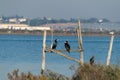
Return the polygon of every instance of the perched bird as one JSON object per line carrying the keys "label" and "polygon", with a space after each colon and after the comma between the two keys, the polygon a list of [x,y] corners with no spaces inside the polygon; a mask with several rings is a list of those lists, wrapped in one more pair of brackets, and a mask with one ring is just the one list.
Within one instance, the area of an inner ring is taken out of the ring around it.
{"label": "perched bird", "polygon": [[57,43],[57,39],[55,39],[53,44],[52,45],[51,49],[52,47],[52,49],[56,49],[58,41]]}
{"label": "perched bird", "polygon": [[66,52],[67,50],[70,54],[70,46],[68,42],[69,41],[65,41],[64,45],[66,49]]}
{"label": "perched bird", "polygon": [[90,59],[90,64],[93,65],[94,63],[94,57],[93,55]]}

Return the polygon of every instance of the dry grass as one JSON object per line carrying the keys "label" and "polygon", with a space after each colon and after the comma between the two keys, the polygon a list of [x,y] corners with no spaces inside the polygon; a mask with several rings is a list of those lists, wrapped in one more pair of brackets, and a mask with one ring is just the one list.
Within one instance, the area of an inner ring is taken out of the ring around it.
{"label": "dry grass", "polygon": [[19,74],[19,70],[17,70],[19,69],[15,70],[11,73],[7,73],[9,74],[7,75],[9,80],[71,80],[63,75],[53,72],[49,70],[46,71],[46,73],[45,71],[43,75],[33,75],[32,73],[28,72],[27,74],[22,72],[23,73]]}
{"label": "dry grass", "polygon": [[119,77],[120,73],[120,68],[116,66],[109,66],[97,65],[93,65],[85,64],[85,65],[78,68],[75,75],[73,76],[72,80],[120,80],[120,75]]}
{"label": "dry grass", "polygon": [[46,70],[44,73],[44,75],[33,75],[33,74],[29,72],[27,73],[23,73],[23,71],[20,75],[19,72],[19,70],[18,69],[13,71],[12,73],[8,73],[8,79],[11,80],[120,80],[120,75],[119,77],[120,73],[120,68],[117,66],[110,66],[100,65],[96,65],[84,64],[84,66],[80,66],[76,71],[77,72],[73,75],[72,79],[70,79],[67,77],[66,77],[63,75],[53,72],[49,70]]}

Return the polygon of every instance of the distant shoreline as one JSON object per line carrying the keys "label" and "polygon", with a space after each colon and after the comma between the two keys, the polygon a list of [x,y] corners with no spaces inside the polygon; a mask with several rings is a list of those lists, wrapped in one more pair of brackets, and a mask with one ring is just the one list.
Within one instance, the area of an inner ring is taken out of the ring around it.
{"label": "distant shoreline", "polygon": [[[18,32],[20,31],[17,32],[10,31],[6,32],[0,32],[0,35],[41,35],[42,37],[43,33],[42,31],[40,32],[36,32],[38,31],[34,32],[36,31],[32,32],[26,32],[28,31],[24,32]],[[82,36],[109,36],[111,35],[107,32],[104,33],[100,32],[99,33],[95,32],[84,32],[83,31]],[[54,32],[53,35],[56,36],[77,36],[77,33],[73,32]],[[51,32],[47,32],[47,36],[52,36],[52,33]],[[115,36],[120,36],[119,34],[115,34]]]}

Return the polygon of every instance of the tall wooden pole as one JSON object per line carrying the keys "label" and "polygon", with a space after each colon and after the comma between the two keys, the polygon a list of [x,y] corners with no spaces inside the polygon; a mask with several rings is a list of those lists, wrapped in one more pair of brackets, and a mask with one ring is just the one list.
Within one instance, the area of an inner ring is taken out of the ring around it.
{"label": "tall wooden pole", "polygon": [[78,37],[79,49],[81,49],[82,51],[80,53],[80,62],[83,66],[84,60],[83,51],[82,40],[81,28],[80,24],[80,20],[78,20],[78,27],[77,31]]}
{"label": "tall wooden pole", "polygon": [[42,55],[42,65],[41,74],[45,73],[44,72],[45,66],[45,55],[46,43],[46,35],[47,31],[45,29],[44,31],[43,42]]}
{"label": "tall wooden pole", "polygon": [[108,53],[106,65],[110,65],[110,61],[112,49],[114,37],[114,32],[110,32],[111,36],[110,44]]}

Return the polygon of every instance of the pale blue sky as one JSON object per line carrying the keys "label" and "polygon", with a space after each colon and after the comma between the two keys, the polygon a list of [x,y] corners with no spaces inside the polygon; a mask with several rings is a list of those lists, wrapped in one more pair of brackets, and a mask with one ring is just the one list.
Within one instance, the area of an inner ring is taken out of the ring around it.
{"label": "pale blue sky", "polygon": [[1,15],[10,16],[15,15],[17,14],[21,16],[33,18],[39,17],[43,17],[58,18],[88,18],[92,17],[101,18],[106,18],[112,21],[120,21],[120,0],[0,0],[0,17]]}

